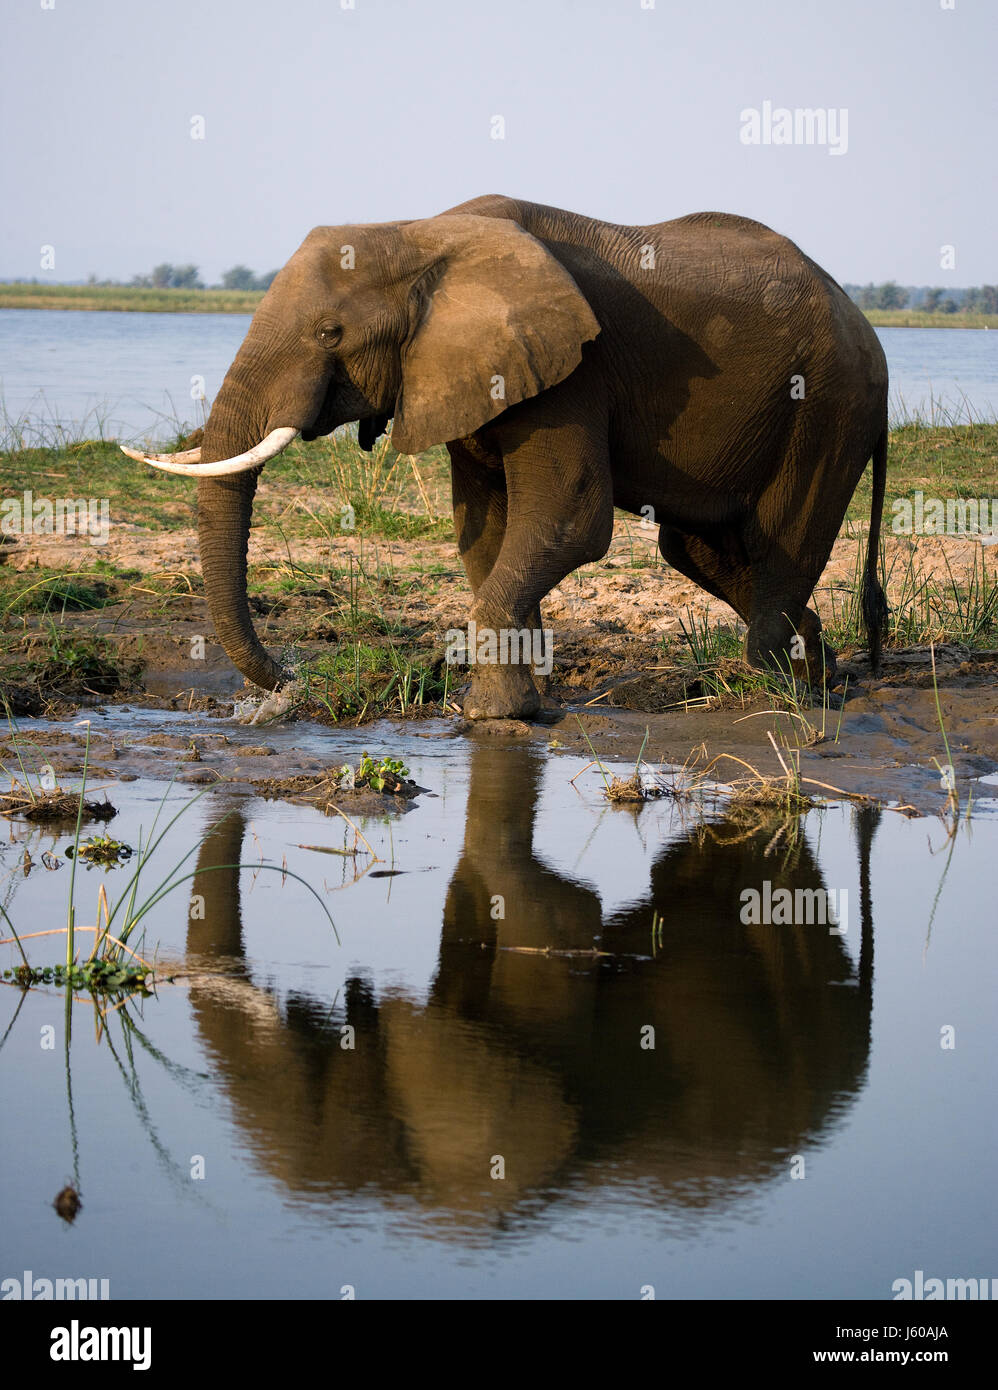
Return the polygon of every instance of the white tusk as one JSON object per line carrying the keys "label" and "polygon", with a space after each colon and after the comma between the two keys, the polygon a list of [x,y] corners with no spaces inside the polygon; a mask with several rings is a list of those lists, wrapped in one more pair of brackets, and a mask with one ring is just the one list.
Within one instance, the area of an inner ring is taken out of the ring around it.
{"label": "white tusk", "polygon": [[201,455],[201,446],[191,450],[166,454],[156,454],[144,455],[139,451],[126,448],[121,446],[123,451],[129,456],[139,461],[146,461],[152,463],[196,463],[200,461]]}
{"label": "white tusk", "polygon": [[120,446],[127,456],[165,471],[185,476],[208,477],[232,475],[258,467],[282,452],[298,434],[299,430],[293,427],[281,427],[272,431],[253,449],[226,460],[205,464],[187,460],[196,455],[199,459],[201,451],[195,450],[173,455],[145,455],[139,451]]}

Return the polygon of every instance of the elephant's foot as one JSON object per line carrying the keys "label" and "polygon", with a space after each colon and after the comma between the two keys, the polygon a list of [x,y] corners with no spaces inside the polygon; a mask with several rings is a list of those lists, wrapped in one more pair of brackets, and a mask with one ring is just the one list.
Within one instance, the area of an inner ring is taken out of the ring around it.
{"label": "elephant's foot", "polygon": [[541,673],[535,668],[532,673],[534,682],[543,705],[554,707],[556,703],[549,695],[554,682],[551,673]]}
{"label": "elephant's foot", "polygon": [[754,618],[749,628],[745,644],[746,657],[753,665],[775,667],[806,686],[830,688],[835,683],[837,666],[836,653],[826,642],[822,634],[820,620],[810,608],[805,610],[795,628],[783,613]]}
{"label": "elephant's foot", "polygon": [[497,719],[529,719],[536,715],[541,706],[541,698],[528,667],[517,665],[492,665],[476,665],[472,671],[470,689],[464,700],[463,709],[465,717],[474,720]]}

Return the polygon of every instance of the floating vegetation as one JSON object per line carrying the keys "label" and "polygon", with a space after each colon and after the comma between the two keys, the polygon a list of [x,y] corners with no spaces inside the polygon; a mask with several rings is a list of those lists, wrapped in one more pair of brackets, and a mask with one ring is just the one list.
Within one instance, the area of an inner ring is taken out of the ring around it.
{"label": "floating vegetation", "polygon": [[75,857],[86,861],[88,866],[97,865],[107,868],[117,867],[130,858],[133,852],[132,847],[109,836],[93,836],[75,845],[68,845],[64,851],[65,856],[71,859]]}
{"label": "floating vegetation", "polygon": [[386,791],[395,795],[407,791],[409,769],[402,760],[385,757],[378,761],[373,760],[368,753],[363,751],[361,762],[353,776],[352,786],[357,787],[368,786],[378,792]]}
{"label": "floating vegetation", "polygon": [[[94,926],[78,925],[74,891],[77,865],[115,867],[132,858],[132,847],[103,834],[81,840],[81,827],[87,805],[85,794],[90,751],[90,728],[88,720],[82,768],[82,784],[75,799],[58,793],[76,812],[75,840],[64,851],[71,865],[66,926],[20,933],[1,903],[0,916],[11,934],[0,941],[0,946],[16,946],[22,963],[0,971],[0,979],[27,988],[44,983],[66,988],[68,999],[72,991],[86,990],[95,995],[151,994],[155,966],[144,960],[129,942],[146,916],[168,893],[197,877],[200,871],[180,872],[193,852],[192,848],[143,901],[139,896],[139,882],[146,864],[175,822],[206,793],[207,788],[181,806],[157,835],[157,828],[176,780],[171,778],[162,798],[147,840],[140,839],[134,869],[117,902],[110,903],[104,883],[99,886]],[[44,935],[65,937],[65,960],[63,964],[34,966],[27,957],[24,942]],[[326,906],[310,884],[285,866],[253,865],[254,871],[269,870],[302,884],[319,905],[335,935],[336,928]],[[76,951],[77,936],[92,933],[95,942],[87,960],[79,961]],[[29,787],[25,793],[26,803],[34,805],[42,796]],[[15,737],[15,753],[23,771],[23,759]]]}
{"label": "floating vegetation", "polygon": [[42,966],[22,965],[2,971],[2,978],[25,987],[42,984],[100,993],[140,993],[151,994],[154,974],[153,967],[143,962],[137,965],[123,963],[120,959],[101,956],[82,964]]}

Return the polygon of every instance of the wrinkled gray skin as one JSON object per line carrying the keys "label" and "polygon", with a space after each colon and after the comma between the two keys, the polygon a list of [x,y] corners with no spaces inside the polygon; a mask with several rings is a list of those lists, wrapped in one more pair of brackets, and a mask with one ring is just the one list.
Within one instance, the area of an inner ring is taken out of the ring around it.
{"label": "wrinkled gray skin", "polygon": [[[424,221],[314,229],[274,280],[220,389],[205,430],[202,463],[234,457],[280,426],[298,427],[307,441],[356,419],[368,449],[392,416],[394,447],[412,454],[444,441],[451,455],[455,525],[479,630],[539,626],[539,601],[577,566],[604,556],[611,538],[614,506],[654,518],[664,559],[707,591],[728,602],[748,625],[747,656],[756,663],[800,657],[794,672],[819,679],[835,665],[808,600],[825,565],[852,493],[872,454],[875,498],[863,602],[875,662],[886,608],[875,572],[886,455],[887,366],[876,335],[837,284],[788,240],[752,220],[707,212],[648,227],[617,226],[502,196],[486,196]],[[246,599],[246,547],[257,472],[198,483],[200,545],[206,589],[218,636],[234,664],[254,683],[272,689],[286,678],[253,631]],[[531,716],[540,702],[529,665],[475,666],[464,712],[473,718]]]}

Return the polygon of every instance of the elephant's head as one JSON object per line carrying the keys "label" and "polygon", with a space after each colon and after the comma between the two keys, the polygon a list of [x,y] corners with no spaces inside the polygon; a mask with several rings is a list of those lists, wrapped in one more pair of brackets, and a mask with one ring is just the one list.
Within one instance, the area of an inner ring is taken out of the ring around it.
{"label": "elephant's head", "polygon": [[285,676],[254,633],[246,598],[246,558],[252,501],[260,468],[300,434],[309,441],[351,421],[360,421],[360,443],[368,449],[394,416],[393,445],[410,454],[471,434],[509,407],[563,381],[581,361],[582,343],[595,337],[600,326],[570,274],[539,241],[508,219],[458,213],[410,222],[314,229],[273,281],[213,404],[200,449],[177,455],[130,455],[171,471],[199,475],[199,534],[205,587],[218,637],[235,666],[254,683],[273,690]]}

